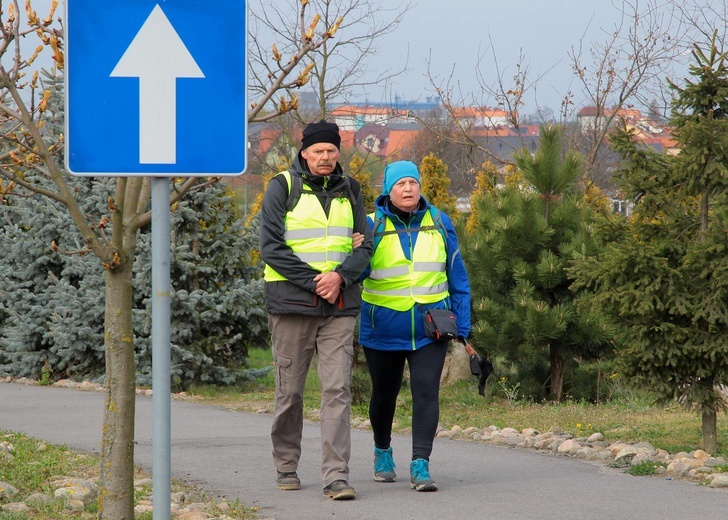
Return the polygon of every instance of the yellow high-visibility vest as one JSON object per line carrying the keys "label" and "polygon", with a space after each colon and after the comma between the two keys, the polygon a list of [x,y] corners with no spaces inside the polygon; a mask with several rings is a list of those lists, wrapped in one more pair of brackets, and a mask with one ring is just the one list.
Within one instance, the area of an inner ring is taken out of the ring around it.
{"label": "yellow high-visibility vest", "polygon": [[386,218],[384,233],[375,250],[371,262],[371,271],[369,276],[363,283],[362,299],[366,302],[399,311],[405,311],[413,307],[415,303],[433,303],[444,299],[450,295],[446,271],[447,252],[444,238],[435,226],[429,210],[424,216],[410,260],[405,256],[398,234],[391,219]]}
{"label": "yellow high-visibility vest", "polygon": [[[339,197],[332,199],[328,218],[317,196],[304,182],[300,198],[295,206],[286,214],[284,238],[286,243],[300,259],[316,270],[322,273],[331,271],[341,264],[351,251],[354,220],[352,204],[347,197]],[[264,281],[284,281],[287,279],[267,264],[264,271]],[[291,186],[291,175],[288,171],[277,174],[286,176],[290,194]]]}

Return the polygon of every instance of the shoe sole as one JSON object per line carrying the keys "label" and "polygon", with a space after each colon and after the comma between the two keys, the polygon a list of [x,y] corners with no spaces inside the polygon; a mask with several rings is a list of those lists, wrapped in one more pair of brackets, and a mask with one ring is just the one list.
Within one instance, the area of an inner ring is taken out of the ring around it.
{"label": "shoe sole", "polygon": [[298,484],[276,484],[277,489],[287,491],[296,490],[300,490],[302,485]]}
{"label": "shoe sole", "polygon": [[324,495],[325,497],[330,498],[334,500],[348,500],[355,499],[356,495],[355,491],[342,491],[337,493],[329,492],[325,492]]}
{"label": "shoe sole", "polygon": [[424,492],[437,491],[438,488],[436,483],[421,484],[419,485],[412,483],[411,484],[411,488],[414,489],[419,492]]}
{"label": "shoe sole", "polygon": [[387,483],[391,482],[395,482],[395,478],[397,477],[383,477],[374,475],[374,481],[379,482],[387,482]]}

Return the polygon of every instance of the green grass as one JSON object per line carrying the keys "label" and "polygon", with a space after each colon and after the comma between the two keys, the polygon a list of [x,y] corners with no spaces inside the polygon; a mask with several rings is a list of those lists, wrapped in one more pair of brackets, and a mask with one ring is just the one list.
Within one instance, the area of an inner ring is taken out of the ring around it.
{"label": "green grass", "polygon": [[[55,446],[22,434],[0,430],[0,442],[5,441],[13,446],[13,461],[0,456],[0,481],[7,482],[19,490],[13,501],[21,500],[36,491],[52,497],[55,490],[50,485],[52,477],[64,476],[93,479],[98,475],[99,463],[98,457],[72,451],[64,446]],[[38,511],[27,513],[13,513],[0,511],[0,520],[91,520],[96,518],[96,504],[89,505],[84,512],[74,513],[65,510],[62,498],[56,501]],[[187,497],[186,502],[209,502],[213,500],[203,491],[190,486],[174,478],[171,483],[173,492],[184,491]],[[230,504],[232,510],[227,513],[229,519],[246,520],[256,518],[255,511],[237,502]],[[147,486],[135,491],[135,502],[152,499],[152,486]],[[152,520],[151,512],[135,516],[136,520]],[[135,478],[152,478],[139,469]],[[11,500],[0,500],[1,505]]]}
{"label": "green grass", "polygon": [[644,461],[632,466],[627,469],[627,473],[636,476],[653,475],[657,473],[657,469],[661,467],[666,468],[668,464],[661,462],[648,461]]}
{"label": "green grass", "polygon": [[[633,442],[646,441],[673,454],[681,451],[690,452],[702,447],[702,432],[700,415],[677,404],[659,405],[647,396],[622,391],[612,402],[597,404],[570,401],[558,404],[546,403],[538,404],[511,400],[492,396],[503,392],[494,391],[498,382],[489,379],[485,398],[478,395],[476,378],[442,388],[440,396],[440,424],[448,429],[454,426],[483,428],[492,425],[519,429],[534,428],[542,432],[556,426],[577,437],[584,437],[600,431],[608,442]],[[272,404],[274,393],[274,376],[272,372],[263,379],[234,388],[214,389],[207,387],[196,387],[189,390],[189,394],[199,397],[201,401],[218,404],[240,411],[256,411]],[[314,362],[307,378],[304,409],[308,418],[315,419],[320,405],[320,392]],[[411,398],[408,388],[403,388],[399,396],[395,421],[397,433],[407,433],[411,427]],[[724,411],[718,414],[718,434],[719,452],[712,455],[728,458],[728,418]],[[272,364],[271,351],[254,348],[251,352],[250,367],[259,368]],[[366,419],[368,415],[368,401],[352,404],[352,416]]]}

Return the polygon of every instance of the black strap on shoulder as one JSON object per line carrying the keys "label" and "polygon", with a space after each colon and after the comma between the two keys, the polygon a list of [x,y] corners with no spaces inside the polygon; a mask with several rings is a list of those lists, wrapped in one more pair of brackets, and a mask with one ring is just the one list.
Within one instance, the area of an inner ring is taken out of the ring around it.
{"label": "black strap on shoulder", "polygon": [[[374,240],[374,247],[375,249],[383,236],[406,233],[414,230],[414,228],[405,228],[401,229],[385,230],[386,226],[386,217],[378,207],[375,212],[375,217],[373,230]],[[446,249],[448,233],[441,218],[441,212],[436,208],[430,206],[429,211],[433,219],[433,225],[416,227],[417,231],[428,230],[435,230],[439,231],[443,238]]]}
{"label": "black strap on shoulder", "polygon": [[300,175],[289,173],[290,181],[290,187],[286,207],[288,212],[292,211],[297,204],[303,190],[303,181]]}
{"label": "black strap on shoulder", "polygon": [[[336,198],[347,198],[354,208],[357,199],[348,177],[342,175],[343,185],[332,191],[315,191],[316,195],[330,200]],[[291,184],[286,206],[288,211],[291,212],[298,202],[303,191],[303,180],[301,176],[297,174],[289,173]]]}

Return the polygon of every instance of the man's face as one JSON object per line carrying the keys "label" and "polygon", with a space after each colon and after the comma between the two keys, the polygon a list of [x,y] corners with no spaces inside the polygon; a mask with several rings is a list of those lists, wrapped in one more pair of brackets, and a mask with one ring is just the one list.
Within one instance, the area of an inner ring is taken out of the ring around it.
{"label": "man's face", "polygon": [[340,154],[339,150],[334,144],[328,143],[316,143],[301,151],[301,155],[306,161],[311,173],[318,175],[330,175],[334,170]]}

